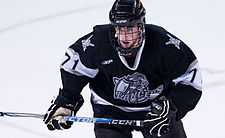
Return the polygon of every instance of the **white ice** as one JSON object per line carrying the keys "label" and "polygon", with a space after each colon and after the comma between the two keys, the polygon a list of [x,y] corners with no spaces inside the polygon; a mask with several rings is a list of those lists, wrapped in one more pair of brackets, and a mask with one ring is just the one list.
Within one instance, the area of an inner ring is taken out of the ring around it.
{"label": "white ice", "polygon": [[[64,54],[66,48],[83,35],[89,32],[95,24],[99,24],[108,23],[108,13],[114,0],[88,0],[90,1],[79,0],[0,0],[0,105],[0,111],[15,112],[45,113],[50,103],[51,98],[56,95],[61,84],[59,70],[59,65]],[[225,27],[224,8],[225,2],[222,0],[190,0],[186,1],[180,0],[172,0],[168,1],[162,0],[142,0],[147,11],[147,22],[163,26],[166,29],[177,36],[189,45],[195,53],[199,60],[204,80],[204,86],[202,98],[196,108],[192,111],[183,119],[186,132],[189,138],[225,138],[224,128],[225,120],[224,100],[225,78],[225,66],[224,62],[225,54],[225,47],[224,43],[225,37]],[[70,130],[50,132],[40,119],[0,117],[0,138],[69,138],[76,137],[94,138],[93,125],[81,123],[75,124]],[[90,93],[86,86],[82,94],[86,97],[85,105],[79,112],[79,116],[91,116],[92,112],[89,102]],[[138,138],[142,137],[140,133],[134,132],[134,138]]]}

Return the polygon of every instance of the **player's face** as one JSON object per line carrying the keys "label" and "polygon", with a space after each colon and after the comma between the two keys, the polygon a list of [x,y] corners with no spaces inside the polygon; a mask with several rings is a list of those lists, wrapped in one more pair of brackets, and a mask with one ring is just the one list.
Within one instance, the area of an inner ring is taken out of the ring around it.
{"label": "player's face", "polygon": [[118,41],[121,47],[124,48],[134,48],[139,46],[138,44],[141,38],[141,28],[137,26],[139,25],[136,25],[132,26],[128,26],[120,27],[116,27],[116,36],[118,39]]}

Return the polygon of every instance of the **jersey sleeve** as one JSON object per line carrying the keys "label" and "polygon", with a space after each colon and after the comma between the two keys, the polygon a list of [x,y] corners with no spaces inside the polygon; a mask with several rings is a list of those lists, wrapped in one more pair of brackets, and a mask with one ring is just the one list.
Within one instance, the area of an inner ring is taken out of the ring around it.
{"label": "jersey sleeve", "polygon": [[177,118],[178,120],[183,118],[190,110],[194,109],[198,102],[201,96],[202,92],[202,79],[201,72],[200,70],[198,61],[192,50],[183,42],[173,35],[168,32],[167,32],[165,36],[164,35],[165,40],[164,41],[163,48],[162,60],[165,70],[164,70],[167,75],[168,80],[172,80],[175,85],[176,86],[169,90],[168,95],[172,100],[172,101],[176,106],[178,110],[177,114]]}
{"label": "jersey sleeve", "polygon": [[67,97],[75,97],[79,95],[84,87],[88,83],[90,79],[94,78],[98,73],[98,69],[95,64],[95,51],[94,53],[95,47],[92,41],[93,37],[93,33],[90,33],[85,36],[81,38],[75,43],[72,45],[66,50],[64,58],[62,63],[60,67],[63,90],[63,94]]}

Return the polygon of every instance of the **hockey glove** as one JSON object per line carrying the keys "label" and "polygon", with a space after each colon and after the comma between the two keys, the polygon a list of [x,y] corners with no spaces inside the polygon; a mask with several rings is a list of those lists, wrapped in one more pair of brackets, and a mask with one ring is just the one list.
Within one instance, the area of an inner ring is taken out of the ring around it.
{"label": "hockey glove", "polygon": [[64,117],[67,116],[75,116],[75,115],[82,105],[83,105],[84,101],[82,96],[81,95],[74,101],[70,100],[61,94],[61,90],[60,93],[57,97],[56,100],[52,100],[51,104],[52,103],[44,117],[44,120],[43,120],[49,130],[53,130],[57,129],[59,130],[68,129],[72,126],[73,122],[67,121],[64,120]]}
{"label": "hockey glove", "polygon": [[170,102],[166,97],[162,96],[153,101],[151,105],[151,111],[146,114],[146,118],[144,121],[144,125],[146,133],[146,135],[150,136],[154,136],[159,137],[166,134],[171,130],[172,124],[175,120],[176,113],[176,109]]}

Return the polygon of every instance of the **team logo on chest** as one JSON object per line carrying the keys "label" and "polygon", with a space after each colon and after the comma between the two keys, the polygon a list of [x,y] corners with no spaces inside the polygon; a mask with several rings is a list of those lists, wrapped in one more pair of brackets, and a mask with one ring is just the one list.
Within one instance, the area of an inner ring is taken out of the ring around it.
{"label": "team logo on chest", "polygon": [[121,77],[122,78],[113,77],[113,81],[115,86],[114,89],[114,98],[117,99],[128,102],[128,103],[132,103],[136,104],[145,102],[148,100],[154,99],[157,96],[161,93],[163,88],[157,88],[153,90],[149,90],[149,83],[145,76],[145,75],[136,72],[134,74]]}

